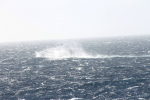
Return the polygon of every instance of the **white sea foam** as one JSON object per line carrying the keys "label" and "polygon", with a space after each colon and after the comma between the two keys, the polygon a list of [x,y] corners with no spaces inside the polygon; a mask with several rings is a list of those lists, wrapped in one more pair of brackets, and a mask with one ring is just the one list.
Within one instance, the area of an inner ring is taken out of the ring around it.
{"label": "white sea foam", "polygon": [[36,54],[36,57],[40,57],[52,59],[56,59],[71,58],[91,58],[95,57],[93,58],[97,57],[95,56],[90,55],[84,51],[81,45],[77,43],[70,43],[72,44],[67,43],[69,44],[59,45],[53,48],[51,48],[38,52],[34,53]]}
{"label": "white sea foam", "polygon": [[83,46],[78,43],[73,42],[75,43],[70,43],[58,45],[52,48],[46,49],[42,51],[39,51],[35,53],[36,57],[48,58],[52,60],[62,59],[71,58],[107,58],[122,57],[129,57],[127,58],[134,57],[150,57],[150,55],[139,55],[141,56],[137,55],[139,56],[135,55],[109,55],[99,54],[95,55],[97,54],[91,55],[93,54],[89,54],[81,47]]}
{"label": "white sea foam", "polygon": [[81,98],[72,98],[69,100],[84,100]]}

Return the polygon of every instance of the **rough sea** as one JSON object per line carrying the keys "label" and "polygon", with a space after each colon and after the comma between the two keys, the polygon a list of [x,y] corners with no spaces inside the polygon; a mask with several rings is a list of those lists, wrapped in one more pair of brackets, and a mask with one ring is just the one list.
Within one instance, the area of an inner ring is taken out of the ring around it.
{"label": "rough sea", "polygon": [[69,40],[38,41],[24,42],[0,43],[0,100],[50,100],[54,99],[67,100],[69,99],[74,100],[146,100],[150,99],[150,36],[139,36],[133,37],[134,36],[130,37],[98,38],[85,39]]}

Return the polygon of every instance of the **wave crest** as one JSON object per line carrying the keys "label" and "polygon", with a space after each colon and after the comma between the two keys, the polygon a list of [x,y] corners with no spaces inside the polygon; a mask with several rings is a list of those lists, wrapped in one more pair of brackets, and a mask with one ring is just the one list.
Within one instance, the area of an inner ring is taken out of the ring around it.
{"label": "wave crest", "polygon": [[87,53],[83,48],[81,44],[76,42],[72,43],[72,42],[70,43],[60,44],[54,47],[43,50],[44,51],[35,52],[36,57],[45,58],[47,58],[51,60],[65,59],[68,58],[107,58],[122,57],[131,57],[129,58],[134,57],[150,57],[150,55],[111,55],[101,54],[97,54]]}
{"label": "wave crest", "polygon": [[40,57],[52,59],[56,59],[71,58],[89,58],[94,57],[85,52],[85,50],[83,50],[82,46],[78,43],[69,43],[67,44],[60,44],[55,47],[51,48],[38,52],[36,52],[36,57]]}

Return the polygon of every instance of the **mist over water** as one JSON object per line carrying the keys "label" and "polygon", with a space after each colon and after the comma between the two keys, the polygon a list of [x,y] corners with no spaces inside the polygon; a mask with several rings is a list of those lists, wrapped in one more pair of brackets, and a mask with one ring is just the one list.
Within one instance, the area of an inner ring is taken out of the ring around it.
{"label": "mist over water", "polygon": [[63,43],[65,44],[61,43],[59,44],[54,47],[46,49],[42,51],[36,52],[35,55],[36,53],[36,57],[48,58],[52,60],[62,59],[67,58],[97,58],[97,56],[93,56],[87,53],[84,49],[81,44],[77,42],[72,42],[74,43]]}
{"label": "mist over water", "polygon": [[[47,58],[51,60],[57,60],[69,58],[88,58],[86,59],[91,58],[106,58],[123,57],[150,57],[149,52],[150,54],[150,51],[147,51],[147,54],[136,54],[137,51],[133,51],[132,53],[128,54],[122,54],[126,51],[127,52],[125,49],[125,48],[121,51],[120,55],[119,52],[114,54],[108,54],[115,51],[114,50],[110,51],[112,46],[114,45],[113,41],[111,42],[105,42],[103,43],[107,46],[110,45],[110,50],[106,51],[108,50],[106,50],[102,51],[100,50],[105,48],[101,46],[99,46],[99,49],[97,44],[95,47],[89,49],[90,48],[83,47],[84,43],[76,42],[60,42],[54,46],[52,47],[47,48],[41,51],[37,51],[35,52],[35,56],[38,58]],[[97,52],[95,48],[98,48],[100,51]],[[91,49],[91,50],[93,49],[92,53],[90,50]],[[104,53],[104,51],[108,52],[106,53]],[[122,45],[124,45],[123,42]],[[112,48],[115,49],[115,47]],[[90,44],[85,44],[88,45]],[[95,45],[94,43],[93,46]],[[132,48],[127,48],[130,49]],[[120,47],[122,47],[121,45]],[[144,50],[143,52],[145,52]],[[117,46],[116,47],[117,49]]]}

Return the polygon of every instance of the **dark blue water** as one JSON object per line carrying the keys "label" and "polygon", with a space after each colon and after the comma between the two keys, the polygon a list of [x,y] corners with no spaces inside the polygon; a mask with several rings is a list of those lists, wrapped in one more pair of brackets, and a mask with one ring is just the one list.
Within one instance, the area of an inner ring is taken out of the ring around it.
{"label": "dark blue water", "polygon": [[81,99],[110,100],[114,99],[121,100],[145,100],[150,99],[150,36],[136,37],[112,38],[83,39],[78,40],[54,41],[25,42],[15,43],[1,43],[0,46],[0,100],[39,100],[62,99],[74,99],[76,98]]}

